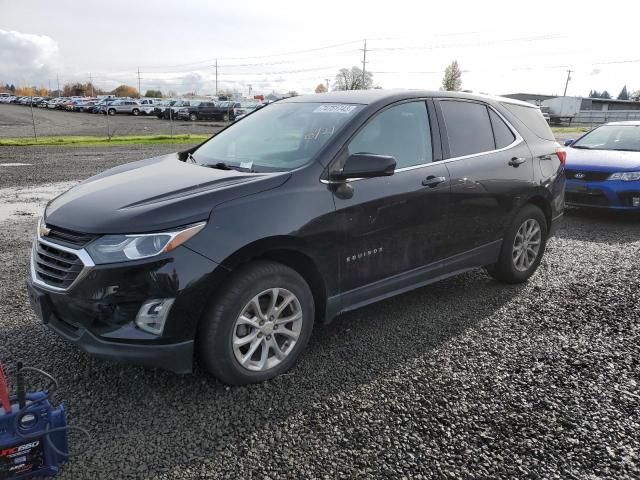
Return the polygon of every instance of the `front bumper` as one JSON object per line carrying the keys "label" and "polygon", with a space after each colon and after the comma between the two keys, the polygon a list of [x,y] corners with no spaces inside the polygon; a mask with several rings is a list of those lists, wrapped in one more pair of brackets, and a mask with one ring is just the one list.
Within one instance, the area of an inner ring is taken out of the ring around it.
{"label": "front bumper", "polygon": [[565,204],[575,206],[640,211],[640,206],[634,206],[634,198],[640,198],[640,182],[636,181],[617,181],[613,180],[597,181],[580,181],[567,179],[565,191]]}
{"label": "front bumper", "polygon": [[[33,268],[27,282],[30,302],[37,316],[56,333],[88,353],[101,358],[161,368],[178,373],[189,373],[192,367],[194,340],[199,320],[223,273],[222,267],[185,246],[181,246],[170,253],[144,260],[105,265],[92,265],[82,270],[82,275],[65,290],[49,286]],[[175,299],[169,312],[161,335],[155,335],[139,328],[134,322],[142,305],[149,299]],[[34,248],[33,259],[39,253]]]}

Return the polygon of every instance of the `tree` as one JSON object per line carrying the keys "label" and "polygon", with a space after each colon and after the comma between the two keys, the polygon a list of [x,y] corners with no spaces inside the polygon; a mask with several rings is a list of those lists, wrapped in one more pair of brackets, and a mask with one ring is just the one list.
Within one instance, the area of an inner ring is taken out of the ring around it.
{"label": "tree", "polygon": [[441,90],[452,91],[458,91],[461,89],[462,83],[461,77],[462,73],[458,65],[457,61],[454,60],[450,65],[446,67],[444,74]]}
{"label": "tree", "polygon": [[315,89],[315,93],[323,93],[327,92],[327,88],[324,83],[319,83]]}
{"label": "tree", "polygon": [[617,98],[619,100],[629,100],[629,96],[626,85],[625,85],[619,94]]}
{"label": "tree", "polygon": [[158,98],[162,98],[162,92],[159,90],[147,90],[144,96],[147,97]]}
{"label": "tree", "polygon": [[334,90],[357,90],[368,89],[373,86],[373,74],[370,72],[365,72],[364,77],[364,83],[363,80],[363,73],[361,69],[354,65],[351,69],[345,68],[341,69],[336,76]]}
{"label": "tree", "polygon": [[293,97],[298,96],[298,93],[299,92],[291,90],[293,91],[290,91],[286,94],[290,97]]}
{"label": "tree", "polygon": [[113,92],[114,95],[118,97],[127,97],[138,98],[139,94],[138,90],[133,87],[124,84],[117,87]]}
{"label": "tree", "polygon": [[596,90],[591,90],[589,94],[589,98],[601,98],[601,94]]}
{"label": "tree", "polygon": [[633,101],[639,102],[640,100],[640,90],[635,90],[630,96]]}
{"label": "tree", "polygon": [[601,95],[600,98],[606,99],[610,99],[612,98],[608,91],[606,90],[604,90]]}

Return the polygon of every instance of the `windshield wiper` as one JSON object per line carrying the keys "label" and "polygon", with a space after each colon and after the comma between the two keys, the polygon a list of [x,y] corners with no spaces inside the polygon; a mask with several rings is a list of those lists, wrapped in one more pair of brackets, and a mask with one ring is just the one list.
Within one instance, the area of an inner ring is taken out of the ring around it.
{"label": "windshield wiper", "polygon": [[591,147],[579,145],[571,145],[572,148],[581,149],[592,149]]}
{"label": "windshield wiper", "polygon": [[610,150],[617,151],[621,151],[636,152],[640,151],[640,150],[627,148],[615,148],[617,149],[612,149]]}
{"label": "windshield wiper", "polygon": [[222,170],[235,170],[243,172],[255,173],[255,170],[252,168],[244,168],[238,165],[231,164],[221,161],[214,164],[206,164],[205,166]]}
{"label": "windshield wiper", "polygon": [[197,163],[197,162],[195,158],[191,152],[187,152],[187,156],[186,160],[190,161],[192,163]]}

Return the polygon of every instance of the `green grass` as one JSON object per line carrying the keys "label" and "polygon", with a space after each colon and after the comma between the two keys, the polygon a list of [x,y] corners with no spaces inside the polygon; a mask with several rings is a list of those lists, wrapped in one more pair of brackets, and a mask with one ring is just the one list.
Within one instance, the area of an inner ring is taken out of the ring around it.
{"label": "green grass", "polygon": [[591,129],[588,127],[551,127],[553,133],[583,133],[588,131]]}
{"label": "green grass", "polygon": [[30,146],[34,145],[43,146],[102,146],[125,145],[146,145],[165,144],[196,143],[200,142],[210,137],[210,135],[198,135],[185,134],[181,135],[149,135],[127,136],[115,136],[110,139],[106,137],[92,136],[70,136],[48,137],[38,137],[37,141],[32,137],[0,138],[0,146]]}

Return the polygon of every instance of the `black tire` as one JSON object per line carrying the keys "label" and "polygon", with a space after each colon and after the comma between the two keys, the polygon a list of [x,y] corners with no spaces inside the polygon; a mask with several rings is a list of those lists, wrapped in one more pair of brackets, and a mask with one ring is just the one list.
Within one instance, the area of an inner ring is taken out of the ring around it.
{"label": "black tire", "polygon": [[133,109],[132,111],[132,115],[137,116],[138,116],[140,112],[139,109]]}
{"label": "black tire", "polygon": [[108,109],[108,114],[113,116],[114,115],[116,114],[116,110],[114,109]]}
{"label": "black tire", "polygon": [[[506,232],[503,241],[503,243],[498,262],[496,264],[486,267],[487,272],[495,279],[502,282],[512,284],[522,283],[526,281],[534,274],[540,263],[544,254],[547,240],[548,231],[547,222],[543,212],[539,207],[531,204],[527,204],[518,212]],[[514,248],[514,243],[519,229],[529,220],[536,220],[540,229],[540,243],[536,258],[525,270],[519,270],[516,266],[513,256]]]}
{"label": "black tire", "polygon": [[[235,272],[216,297],[201,320],[196,340],[197,355],[201,363],[208,372],[223,382],[230,385],[242,385],[261,382],[273,378],[294,366],[309,340],[313,327],[315,311],[313,296],[308,285],[301,275],[292,269],[279,263],[261,260],[249,263]],[[252,371],[242,366],[235,356],[232,345],[236,321],[244,308],[254,296],[271,288],[283,288],[293,293],[299,301],[302,314],[302,326],[295,344],[290,352],[280,363],[265,371]]]}
{"label": "black tire", "polygon": [[198,119],[198,115],[196,113],[192,113],[189,115],[189,119],[192,121],[197,121]]}
{"label": "black tire", "polygon": [[228,122],[229,120],[229,115],[227,114],[223,114],[222,119],[223,122]]}

